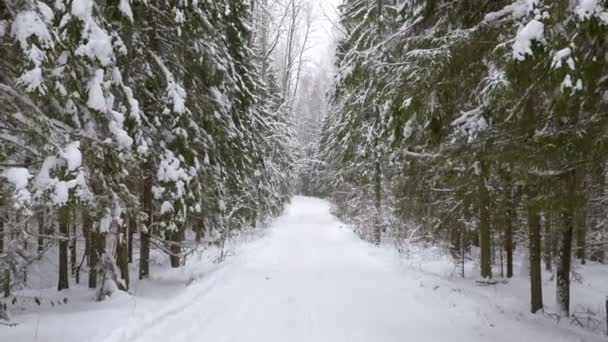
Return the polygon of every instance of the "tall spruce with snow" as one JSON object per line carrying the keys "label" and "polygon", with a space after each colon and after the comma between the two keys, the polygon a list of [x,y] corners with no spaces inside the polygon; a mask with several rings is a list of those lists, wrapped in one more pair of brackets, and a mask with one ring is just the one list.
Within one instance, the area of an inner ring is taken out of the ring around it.
{"label": "tall spruce with snow", "polygon": [[[401,30],[386,44],[397,60],[389,67],[390,71],[386,73],[387,81],[397,86],[390,90],[390,96],[396,99],[391,122],[393,133],[390,139],[404,150],[395,152],[395,158],[405,165],[407,177],[403,178],[402,186],[406,188],[412,187],[418,199],[413,212],[424,217],[424,224],[435,235],[451,236],[455,254],[461,254],[471,230],[479,234],[475,239],[480,248],[481,277],[488,278],[492,277],[491,262],[492,239],[489,200],[490,169],[493,158],[489,152],[492,142],[483,137],[491,123],[489,119],[491,110],[479,92],[481,85],[494,69],[483,60],[493,46],[487,43],[493,35],[477,25],[488,10],[500,8],[500,2],[485,3],[479,7],[471,2],[451,3],[428,1],[406,2],[400,12],[403,20]],[[412,206],[406,197],[401,197],[402,214],[408,215],[408,208]],[[451,191],[438,191],[434,189],[447,188]],[[430,207],[429,203],[442,203]]]}
{"label": "tall spruce with snow", "polygon": [[381,215],[383,170],[386,166],[388,149],[384,139],[387,132],[387,110],[391,104],[384,96],[385,84],[380,76],[383,71],[386,60],[381,42],[394,24],[397,13],[394,1],[374,1],[354,0],[345,2],[341,8],[341,22],[347,34],[338,47],[338,69],[332,99],[332,104],[322,135],[320,157],[326,164],[324,172],[320,176],[322,182],[332,187],[344,197],[337,200],[344,209],[347,205],[347,201],[357,201],[361,215],[374,228],[369,232],[365,232],[374,243],[379,243],[382,228]]}
{"label": "tall spruce with snow", "polygon": [[[47,244],[58,240],[59,256],[58,289],[68,288],[72,277],[79,282],[81,270],[89,274],[89,287],[98,289],[98,298],[103,299],[116,288],[127,289],[129,285],[129,263],[139,258],[139,278],[149,276],[150,248],[159,248],[168,254],[172,266],[177,267],[185,262],[186,249],[205,239],[212,242],[229,229],[245,227],[257,219],[278,215],[291,194],[289,170],[291,163],[290,129],[280,114],[279,106],[262,82],[258,84],[259,72],[252,58],[249,3],[245,0],[201,1],[169,3],[162,1],[121,1],[106,3],[84,0],[46,2],[33,0],[22,2],[2,2],[0,14],[0,95],[0,187],[3,199],[1,214],[16,218],[10,226],[11,234],[1,234],[3,244],[6,236],[11,236],[10,245],[26,249],[37,245],[36,253],[45,253]],[[37,256],[15,251],[0,257],[2,283],[7,292],[23,280],[15,278],[17,261],[26,268]],[[85,239],[84,256],[76,255],[78,237]],[[184,243],[189,231],[195,232],[196,241]],[[28,224],[31,215],[37,215],[37,225]],[[59,230],[51,234],[48,228],[56,225]],[[37,238],[37,244],[27,242]],[[132,249],[139,244],[139,252]]]}
{"label": "tall spruce with snow", "polygon": [[[506,147],[524,157],[516,164],[518,176],[538,196],[540,208],[548,217],[557,217],[555,224],[558,228],[553,234],[557,234],[560,242],[557,265],[557,299],[562,314],[569,315],[569,292],[572,246],[577,239],[577,255],[584,263],[587,235],[587,209],[598,197],[590,199],[587,193],[588,189],[597,187],[597,169],[604,161],[606,116],[601,114],[607,109],[603,94],[601,77],[607,72],[600,51],[604,44],[600,37],[606,33],[607,23],[601,19],[601,13],[606,13],[606,7],[598,1],[581,1],[556,5],[540,1],[519,1],[501,11],[486,16],[487,21],[508,25],[514,21],[519,25],[511,47],[511,58],[504,62],[511,85],[508,95],[499,104],[508,108],[498,120],[524,142],[512,140]],[[531,251],[531,260],[540,271],[540,236],[531,244],[538,245],[537,251]],[[542,301],[536,307],[542,307]]]}
{"label": "tall spruce with snow", "polygon": [[[498,262],[500,276],[512,277],[513,273],[513,253],[516,242],[528,246],[531,286],[531,312],[543,309],[541,252],[546,256],[546,265],[552,266],[552,254],[546,250],[560,241],[556,266],[559,309],[567,316],[569,309],[569,287],[572,252],[583,264],[590,253],[595,260],[603,260],[602,251],[589,251],[588,240],[596,240],[606,233],[598,203],[604,196],[606,111],[604,46],[606,3],[599,1],[573,1],[556,4],[535,0],[479,2],[475,1],[416,1],[383,2],[390,13],[394,8],[398,15],[383,17],[385,34],[372,36],[376,39],[371,45],[364,34],[378,29],[374,16],[375,1],[348,1],[344,4],[342,23],[348,35],[338,53],[340,70],[335,85],[334,108],[325,121],[320,145],[323,163],[319,168],[319,179],[337,205],[338,213],[357,226],[361,212],[370,207],[372,197],[367,176],[374,171],[374,154],[368,153],[371,146],[384,146],[385,161],[382,181],[387,217],[395,216],[389,235],[397,239],[416,233],[421,239],[445,245],[463,268],[471,248],[479,248],[479,272],[484,281],[493,276]],[[381,134],[376,134],[372,112],[375,102],[385,105]],[[517,221],[527,222],[527,232],[518,229]],[[365,137],[380,137],[379,145],[366,143],[375,141]]]}

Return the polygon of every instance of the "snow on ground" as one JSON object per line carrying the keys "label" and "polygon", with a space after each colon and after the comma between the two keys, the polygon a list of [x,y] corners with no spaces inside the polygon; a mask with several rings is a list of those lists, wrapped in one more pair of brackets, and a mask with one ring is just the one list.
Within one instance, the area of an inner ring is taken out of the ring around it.
{"label": "snow on ground", "polygon": [[[388,248],[378,248],[361,241],[330,214],[328,202],[316,199],[296,197],[284,216],[277,219],[264,236],[239,248],[237,254],[218,266],[203,258],[197,263],[192,260],[186,269],[165,273],[163,277],[137,283],[138,288],[132,296],[124,295],[103,303],[80,302],[76,305],[64,305],[60,309],[17,315],[18,327],[4,329],[0,334],[8,341],[95,341],[99,342],[210,341],[307,341],[383,341],[511,341],[515,338],[524,341],[603,341],[603,337],[563,324],[557,325],[546,317],[527,313],[527,298],[516,285],[512,293],[506,290],[512,284],[478,288],[469,280],[448,279],[439,272],[425,271],[406,263]],[[187,287],[183,284],[192,276],[194,268],[199,277]]]}
{"label": "snow on ground", "polygon": [[[529,319],[542,322],[548,320],[553,322],[551,326],[559,325],[563,328],[580,331],[580,323],[585,330],[601,335],[606,335],[606,315],[605,300],[608,293],[606,286],[608,279],[608,266],[588,261],[588,265],[575,264],[571,287],[571,311],[573,317],[565,318],[558,322],[556,298],[556,284],[554,276],[551,272],[543,271],[543,290],[544,314],[533,315],[529,314],[530,287],[529,282],[529,272],[526,251],[519,250],[515,253],[514,268],[514,277],[507,280],[506,284],[498,284],[494,286],[475,286],[475,280],[479,279],[479,265],[475,262],[468,261],[465,267],[465,278],[461,278],[461,268],[454,265],[451,257],[434,248],[413,247],[409,253],[401,258],[402,263],[406,269],[412,269],[422,273],[427,280],[448,281],[450,288],[469,297],[477,297],[481,303],[486,303],[498,310],[518,319]],[[500,282],[500,266],[494,266],[493,273]],[[575,321],[574,316],[579,317]]]}

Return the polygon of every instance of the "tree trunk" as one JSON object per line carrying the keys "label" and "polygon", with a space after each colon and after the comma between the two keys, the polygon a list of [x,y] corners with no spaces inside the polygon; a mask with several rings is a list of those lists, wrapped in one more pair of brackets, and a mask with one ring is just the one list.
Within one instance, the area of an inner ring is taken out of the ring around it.
{"label": "tree trunk", "polygon": [[10,267],[7,266],[4,272],[4,282],[3,286],[4,290],[4,297],[6,298],[10,297],[11,293],[11,274]]}
{"label": "tree trunk", "polygon": [[[586,263],[586,247],[587,225],[587,211],[585,205],[576,205],[575,218],[576,222],[575,226],[576,236],[576,256],[583,265]],[[587,174],[583,168],[577,168],[576,172],[576,188],[581,190],[581,194],[585,195],[588,191],[587,183],[585,178]],[[587,204],[586,199],[583,199],[583,203]]]}
{"label": "tree trunk", "polygon": [[143,230],[140,234],[140,258],[139,279],[144,279],[149,277],[149,266],[150,244],[150,236],[148,232],[143,232]]}
{"label": "tree trunk", "polygon": [[547,271],[552,271],[553,256],[552,253],[552,243],[551,218],[551,213],[545,213],[544,216],[544,259],[545,267]]}
{"label": "tree trunk", "polygon": [[450,253],[453,259],[456,261],[460,259],[461,249],[461,237],[463,228],[459,222],[452,227],[449,228],[448,231],[450,242]]}
{"label": "tree trunk", "polygon": [[583,265],[586,263],[586,234],[587,236],[586,227],[587,226],[586,219],[586,211],[583,206],[579,206],[576,212],[576,245],[577,247],[576,252],[576,256]]}
{"label": "tree trunk", "polygon": [[[589,200],[590,206],[589,217],[590,223],[588,227],[594,235],[605,235],[604,212],[605,206],[602,201],[605,197],[605,160],[596,160],[592,165],[591,171],[590,202]],[[605,248],[597,248],[590,252],[589,256],[590,260],[603,263],[605,256]]]}
{"label": "tree trunk", "polygon": [[129,225],[127,237],[128,241],[127,240],[128,246],[127,245],[128,258],[128,262],[130,265],[133,261],[133,243],[134,233],[137,229],[138,223],[136,214],[135,214],[130,217],[129,221]]}
{"label": "tree trunk", "polygon": [[561,236],[560,235],[560,231],[557,227],[552,227],[551,244],[551,252],[553,259],[553,266],[555,266],[556,262],[556,258],[559,258],[559,245]]}
{"label": "tree trunk", "polygon": [[284,65],[285,70],[282,79],[282,88],[283,94],[282,98],[286,101],[290,101],[291,89],[291,85],[294,62],[295,57],[294,55],[295,41],[297,28],[297,24],[299,17],[298,13],[298,9],[296,6],[295,0],[291,0],[288,5],[288,7],[291,11],[291,20],[288,27],[286,46],[285,54]]}
{"label": "tree trunk", "polygon": [[373,236],[373,240],[374,244],[379,245],[381,241],[381,217],[380,219],[381,211],[382,192],[381,183],[381,167],[380,162],[378,159],[375,163],[374,186],[374,204],[375,208],[374,219]]}
{"label": "tree trunk", "polygon": [[516,215],[513,200],[513,195],[512,190],[509,182],[509,185],[506,189],[506,196],[508,196],[506,203],[507,205],[505,217],[504,247],[506,254],[506,274],[507,278],[513,278],[513,225]]}
{"label": "tree trunk", "polygon": [[5,217],[4,213],[0,210],[0,253],[3,253],[4,251],[4,244],[5,226]]}
{"label": "tree trunk", "polygon": [[567,192],[565,198],[566,202],[561,211],[561,218],[563,226],[561,231],[561,235],[559,253],[559,260],[556,271],[557,283],[557,300],[560,314],[564,316],[569,316],[570,292],[570,279],[572,243],[574,227],[574,222],[575,208],[574,201],[576,193],[576,176],[573,170],[564,175],[564,187]]}
{"label": "tree trunk", "polygon": [[505,246],[504,246],[506,254],[506,274],[507,278],[513,278],[513,226],[511,221],[506,227],[505,236]]}
{"label": "tree trunk", "polygon": [[[81,215],[82,225],[82,231],[84,238],[85,247],[85,251],[84,251],[87,262],[87,266],[91,265],[90,264],[91,246],[91,239],[90,233],[91,235],[92,224],[90,218],[89,218],[87,213],[83,212]],[[86,210],[85,208],[83,211]]]}
{"label": "tree trunk", "polygon": [[[70,258],[71,272],[72,276],[75,276],[77,268],[77,250],[76,229],[76,224],[75,213],[74,216],[72,220],[72,233],[73,235],[71,240],[70,238],[70,245],[69,249],[70,253]],[[76,279],[76,284],[79,284],[78,277]]]}
{"label": "tree trunk", "polygon": [[91,236],[92,251],[90,259],[89,284],[89,288],[97,288],[97,277],[99,273],[100,261],[105,249],[105,236],[96,229],[92,229]]}
{"label": "tree trunk", "polygon": [[176,231],[167,232],[167,239],[169,242],[170,257],[170,261],[171,267],[176,268],[180,267],[180,262],[181,246],[180,244],[182,239],[181,238],[182,234],[181,233],[182,228],[178,228],[180,229]]}
{"label": "tree trunk", "polygon": [[119,229],[117,245],[117,263],[120,270],[122,280],[124,284],[124,290],[129,290],[129,279],[128,256],[128,241],[127,243],[128,235],[128,223],[123,221],[120,225]]}
{"label": "tree trunk", "polygon": [[[23,267],[23,281],[24,285],[27,285],[27,267]],[[24,239],[23,243],[23,247],[26,252],[28,249],[28,240],[26,239]],[[28,229],[28,224],[26,220],[25,226],[25,230],[27,233]]]}
{"label": "tree trunk", "polygon": [[105,248],[105,239],[104,235],[100,233],[97,229],[93,227],[93,222],[90,216],[84,213],[83,220],[83,229],[87,231],[89,236],[90,245],[89,250],[89,273],[88,284],[89,288],[93,289],[97,288],[97,279],[98,277],[100,260]]}
{"label": "tree trunk", "polygon": [[531,301],[531,312],[535,313],[543,308],[542,285],[541,262],[541,220],[537,206],[534,202],[537,195],[536,190],[528,188],[528,202],[527,206],[529,235],[529,250]]}
{"label": "tree trunk", "polygon": [[562,219],[564,226],[562,229],[559,254],[559,261],[556,273],[557,281],[557,300],[561,314],[565,316],[569,316],[570,288],[571,251],[573,232],[573,219],[570,213],[566,209],[562,214]]}
{"label": "tree trunk", "polygon": [[[149,275],[150,242],[150,237],[153,221],[153,197],[152,195],[153,179],[149,173],[144,180],[143,197],[142,195],[143,208],[147,216],[145,229],[140,229],[140,254],[139,275],[139,279],[146,279]],[[146,167],[146,172],[151,172],[151,166]]]}
{"label": "tree trunk", "polygon": [[200,243],[201,241],[205,236],[206,231],[205,220],[201,218],[197,218],[195,222],[196,225],[195,238],[196,243]]}
{"label": "tree trunk", "polygon": [[70,208],[66,206],[62,206],[58,211],[59,234],[60,238],[59,247],[59,266],[58,287],[58,291],[69,288],[68,256],[69,231],[70,215]]}
{"label": "tree trunk", "polygon": [[489,201],[489,196],[486,184],[486,171],[487,171],[483,162],[479,162],[481,171],[479,178],[478,190],[479,212],[479,233],[480,255],[480,269],[482,278],[492,278],[492,258],[491,233],[489,211],[487,206]]}
{"label": "tree trunk", "polygon": [[41,209],[37,216],[38,226],[37,250],[38,254],[39,254],[43,253],[44,249],[44,240],[43,235],[46,234],[45,224],[45,220],[44,216],[45,214],[45,210]]}

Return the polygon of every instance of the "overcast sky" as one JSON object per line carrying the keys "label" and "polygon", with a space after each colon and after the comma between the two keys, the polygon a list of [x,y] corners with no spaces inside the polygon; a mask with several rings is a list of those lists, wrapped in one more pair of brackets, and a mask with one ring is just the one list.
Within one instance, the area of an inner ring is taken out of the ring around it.
{"label": "overcast sky", "polygon": [[315,23],[310,45],[309,58],[311,62],[310,68],[319,67],[326,67],[333,64],[333,60],[335,44],[335,40],[339,38],[338,33],[334,26],[338,21],[338,15],[337,6],[342,3],[342,0],[309,0],[315,5]]}

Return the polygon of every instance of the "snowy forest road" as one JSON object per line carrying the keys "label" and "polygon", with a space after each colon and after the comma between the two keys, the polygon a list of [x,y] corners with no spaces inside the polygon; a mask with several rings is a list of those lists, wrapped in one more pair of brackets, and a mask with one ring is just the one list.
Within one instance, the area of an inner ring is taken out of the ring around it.
{"label": "snowy forest road", "polygon": [[479,303],[453,289],[447,280],[400,267],[397,259],[389,250],[372,246],[362,241],[332,216],[327,202],[313,198],[296,197],[283,217],[276,220],[266,236],[252,243],[225,266],[210,287],[205,280],[190,286],[201,286],[196,297],[141,327],[131,326],[121,331],[115,331],[101,341],[158,342],[205,341],[222,342],[235,341],[326,342],[357,341],[373,342],[406,341],[535,341],[580,341],[575,336],[539,321],[509,317],[484,303]]}

